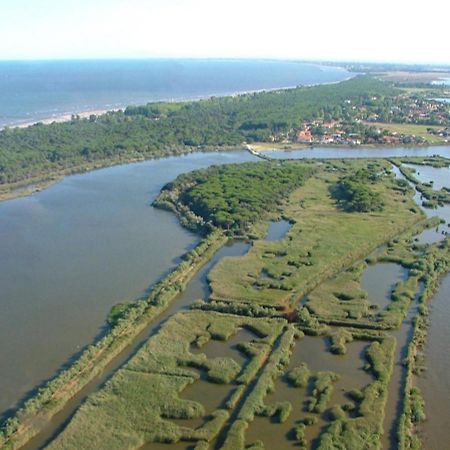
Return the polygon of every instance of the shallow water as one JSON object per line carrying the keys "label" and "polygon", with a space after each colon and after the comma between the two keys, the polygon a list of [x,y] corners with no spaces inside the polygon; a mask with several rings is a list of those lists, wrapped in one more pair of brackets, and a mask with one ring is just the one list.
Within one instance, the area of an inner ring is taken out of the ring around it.
{"label": "shallow water", "polygon": [[270,222],[267,234],[264,240],[271,241],[275,241],[283,239],[291,228],[292,224],[288,221],[283,219],[278,221],[272,221]]}
{"label": "shallow water", "polygon": [[333,147],[311,147],[295,150],[283,150],[265,151],[264,155],[277,159],[328,158],[381,158],[407,156],[431,156],[437,154],[443,156],[450,157],[450,146],[416,147],[394,147],[366,148],[360,147],[356,148],[352,147]]}
{"label": "shallow water", "polygon": [[[353,389],[361,389],[373,381],[373,377],[363,369],[364,363],[364,354],[368,343],[360,341],[355,341],[346,345],[348,350],[346,355],[334,355],[329,352],[329,342],[327,338],[306,336],[296,342],[291,358],[288,370],[298,366],[305,361],[313,374],[319,371],[333,371],[340,375],[340,379],[333,384],[334,390],[328,406],[341,405],[350,401],[346,394]],[[275,391],[266,397],[265,404],[270,404],[280,401],[288,401],[292,403],[293,409],[287,420],[281,424],[275,419],[257,416],[248,429],[246,434],[247,444],[251,444],[258,440],[262,440],[266,449],[289,449],[299,448],[293,436],[292,431],[297,421],[309,416],[316,416],[305,411],[305,403],[310,394],[310,385],[306,388],[294,388],[283,378],[276,380]],[[308,441],[308,448],[314,448],[317,444],[316,440],[322,431],[329,423],[326,419],[326,413],[318,417],[318,423],[306,427],[306,437]]]}
{"label": "shallow water", "polygon": [[408,270],[398,264],[392,263],[380,263],[366,267],[361,278],[361,287],[368,292],[368,301],[372,304],[376,304],[382,311],[390,304],[392,291],[397,282],[406,280],[408,276]]}
{"label": "shallow water", "polygon": [[414,169],[417,172],[413,175],[417,178],[423,183],[432,183],[435,190],[439,190],[445,187],[450,189],[450,167],[442,168],[436,168],[431,166],[427,166],[410,164],[405,164],[404,166]]}
{"label": "shallow water", "polygon": [[177,312],[184,308],[187,308],[194,300],[205,297],[207,281],[207,275],[209,271],[223,256],[241,256],[248,252],[250,245],[243,242],[235,242],[224,246],[217,251],[213,256],[196,274],[183,292],[172,302],[170,307],[164,312],[143,331],[139,335],[132,344],[110,363],[102,373],[94,379],[73,398],[65,405],[64,409],[52,418],[44,430],[21,449],[24,450],[34,450],[43,448],[63,430],[66,425],[78,408],[85,400],[87,396],[101,388],[104,384],[115,372],[120,367],[147,341],[150,336],[154,335],[165,321]]}
{"label": "shallow water", "polygon": [[[450,203],[436,208],[422,208],[428,218],[429,217],[437,216],[444,222],[434,229],[435,233],[433,236],[433,230],[425,230],[419,237],[419,243],[433,243],[444,239],[450,232]],[[444,187],[450,187],[450,168],[436,168],[425,166],[417,166],[418,173],[415,176],[422,182],[430,182],[434,179],[433,188],[438,190]],[[422,197],[420,193],[417,193],[415,198],[417,203],[421,205]]]}
{"label": "shallow water", "polygon": [[406,371],[403,362],[407,355],[408,351],[408,347],[413,334],[413,318],[417,315],[418,299],[423,290],[423,283],[420,283],[416,296],[415,301],[410,307],[407,315],[403,321],[400,329],[391,333],[396,339],[396,345],[393,371],[388,388],[388,394],[383,425],[384,433],[381,439],[383,449],[397,450],[397,430],[400,416],[402,412],[403,398],[406,379]]}
{"label": "shallow water", "polygon": [[[446,233],[450,233],[450,205],[439,206],[436,208],[426,208],[422,206],[422,202],[424,199],[420,192],[415,191],[414,199],[416,203],[422,210],[428,218],[438,216],[443,222],[437,227],[425,230],[417,236],[415,238],[419,244],[425,244],[434,243],[445,239]],[[445,185],[449,183],[447,179],[445,169],[439,172],[440,169],[435,169],[434,175],[441,177],[437,183],[441,185]],[[397,178],[405,180],[406,179],[397,167],[393,165],[393,172]],[[423,176],[419,174],[415,176],[421,181],[426,181],[421,178]]]}
{"label": "shallow water", "polygon": [[[185,388],[180,394],[180,398],[197,401],[203,405],[205,409],[205,416],[200,418],[184,420],[180,419],[172,421],[179,425],[195,429],[203,425],[214,411],[224,408],[226,402],[236,388],[236,385],[224,384],[216,384],[207,380],[204,372],[198,371],[201,378]],[[230,357],[243,367],[248,359],[236,348],[236,344],[250,341],[257,338],[255,334],[245,328],[241,328],[228,341],[210,340],[200,349],[192,345],[190,351],[194,353],[202,353],[206,354],[208,358],[225,357]],[[149,443],[140,448],[143,450],[159,450],[165,449],[170,450],[192,448],[192,443],[181,442],[176,444]]]}
{"label": "shallow water", "polygon": [[199,348],[191,345],[191,352],[196,353],[204,353],[208,358],[223,357],[229,357],[235,360],[239,365],[243,366],[248,359],[245,354],[244,354],[236,348],[237,344],[251,341],[259,338],[252,332],[245,328],[241,328],[238,332],[227,341],[223,341],[212,339],[206,343],[203,347]]}
{"label": "shallow water", "polygon": [[432,244],[441,241],[446,238],[446,232],[450,232],[450,230],[448,226],[444,224],[440,224],[442,225],[425,230],[421,233],[415,238],[418,244]]}

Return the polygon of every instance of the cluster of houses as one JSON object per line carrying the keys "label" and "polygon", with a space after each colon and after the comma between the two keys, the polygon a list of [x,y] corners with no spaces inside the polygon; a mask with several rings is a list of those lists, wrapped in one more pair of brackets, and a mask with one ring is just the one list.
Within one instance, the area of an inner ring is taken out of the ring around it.
{"label": "cluster of houses", "polygon": [[332,144],[359,145],[362,143],[359,135],[352,133],[346,133],[341,127],[341,123],[336,121],[328,122],[321,122],[316,121],[312,122],[304,123],[297,133],[297,142],[305,144]]}
{"label": "cluster of houses", "polygon": [[448,123],[450,119],[450,112],[448,107],[448,103],[434,99],[412,98],[405,99],[405,98],[398,97],[394,99],[395,104],[389,107],[387,113],[387,118],[385,112],[384,117],[375,112],[370,111],[366,108],[360,108],[359,112],[365,115],[364,120],[371,122],[383,121],[389,118],[389,120],[401,119],[401,122],[406,123],[421,124],[444,125]]}
{"label": "cluster of houses", "polygon": [[364,144],[384,144],[388,145],[411,144],[420,144],[424,142],[423,138],[415,135],[406,135],[380,128],[376,128],[372,125],[366,124],[359,120],[355,121],[362,129],[366,128],[366,130],[371,129],[371,133],[355,133],[347,132],[340,122],[335,121],[331,122],[322,122],[318,121],[303,123],[297,132],[296,139],[298,143],[313,145],[348,145],[352,146]]}
{"label": "cluster of houses", "polygon": [[[352,101],[346,100],[342,105],[347,117],[346,122],[339,120],[328,121],[319,119],[302,123],[299,128],[283,133],[274,134],[268,138],[273,142],[290,143],[294,142],[311,145],[340,145],[355,146],[363,144],[380,144],[389,145],[412,144],[422,144],[426,142],[423,137],[395,132],[383,128],[383,122],[391,122],[434,125],[427,131],[445,138],[450,137],[450,108],[448,103],[434,99],[414,98],[401,96],[388,100],[378,97],[372,97],[368,100],[373,104],[364,104],[354,105]],[[444,128],[436,130],[436,125]]]}
{"label": "cluster of houses", "polygon": [[418,122],[427,121],[431,120],[440,124],[445,124],[449,122],[450,116],[447,106],[444,102],[433,100],[419,100],[415,99],[409,106],[410,108],[407,115],[413,122]]}

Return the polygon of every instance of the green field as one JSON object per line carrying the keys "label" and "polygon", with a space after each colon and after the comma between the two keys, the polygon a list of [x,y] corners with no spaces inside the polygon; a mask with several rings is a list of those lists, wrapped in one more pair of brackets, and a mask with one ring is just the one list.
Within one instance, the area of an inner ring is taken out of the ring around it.
{"label": "green field", "polygon": [[[237,258],[225,258],[211,271],[209,278],[212,290],[212,297],[228,301],[251,302],[288,307],[298,301],[309,291],[320,283],[369,253],[377,247],[421,219],[422,215],[415,206],[410,196],[397,189],[396,182],[387,174],[378,182],[373,185],[372,189],[379,193],[384,202],[383,211],[350,213],[341,207],[329,190],[338,178],[355,170],[366,167],[371,162],[363,161],[346,162],[332,161],[314,177],[306,181],[305,185],[292,193],[282,211],[282,215],[294,223],[285,240],[270,242],[263,240],[256,240],[247,255]],[[379,171],[387,170],[389,166],[386,162],[376,162]]]}
{"label": "green field", "polygon": [[423,138],[427,143],[432,144],[442,144],[446,143],[446,138],[436,135],[434,135],[428,132],[428,129],[440,130],[442,127],[433,126],[425,125],[411,124],[391,123],[384,123],[378,122],[376,123],[371,123],[371,125],[375,125],[380,128],[388,130],[388,131],[397,133],[400,135],[412,135]]}

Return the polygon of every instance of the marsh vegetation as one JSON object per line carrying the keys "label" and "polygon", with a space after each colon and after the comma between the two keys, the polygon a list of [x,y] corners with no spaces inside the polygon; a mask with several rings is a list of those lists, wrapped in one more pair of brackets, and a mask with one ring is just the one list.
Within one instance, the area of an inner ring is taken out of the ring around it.
{"label": "marsh vegetation", "polygon": [[[415,300],[418,308],[406,361],[401,414],[393,448],[419,448],[418,426],[427,418],[416,378],[424,369],[423,349],[427,330],[428,304],[442,277],[450,269],[450,247],[448,239],[431,244],[419,244],[415,237],[436,223],[436,219],[428,219],[413,201],[414,190],[406,183],[398,182],[391,170],[391,163],[384,160],[325,160],[317,163],[271,162],[215,167],[183,176],[166,186],[156,204],[174,210],[186,225],[208,234],[199,246],[187,254],[180,266],[154,289],[148,298],[136,303],[118,305],[109,316],[113,334],[109,335],[111,350],[118,341],[118,334],[150,320],[155,311],[165,308],[185,288],[193,273],[229,238],[243,237],[252,244],[247,254],[222,258],[208,273],[210,289],[187,309],[172,315],[114,375],[79,408],[66,427],[48,444],[48,449],[95,448],[230,450],[293,448],[379,450],[385,430],[385,418],[398,344],[395,332],[401,326]],[[59,392],[50,386],[14,420],[3,428],[4,448],[18,448],[16,437],[31,419],[46,417],[39,411],[54,408],[52,395]],[[383,304],[379,303],[363,275],[385,267],[394,268],[383,287]],[[291,225],[281,240],[266,240],[268,225],[281,218]],[[74,371],[85,367],[82,359]]]}

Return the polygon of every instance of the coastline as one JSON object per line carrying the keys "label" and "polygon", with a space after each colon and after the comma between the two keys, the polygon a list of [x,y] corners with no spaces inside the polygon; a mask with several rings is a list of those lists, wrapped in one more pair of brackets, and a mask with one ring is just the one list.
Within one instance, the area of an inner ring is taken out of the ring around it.
{"label": "coastline", "polygon": [[81,119],[86,119],[93,115],[97,116],[106,114],[112,112],[117,112],[122,110],[122,108],[115,108],[109,109],[92,110],[80,112],[76,113],[76,112],[71,113],[67,112],[62,113],[59,115],[52,117],[11,125],[7,125],[0,127],[0,131],[6,128],[12,129],[19,128],[27,128],[34,125],[40,123],[44,125],[49,125],[53,123],[61,123],[70,121],[72,118],[72,116],[77,116]]}
{"label": "coastline", "polygon": [[313,86],[332,85],[347,81],[361,74],[357,72],[353,73],[349,71],[349,76],[338,81],[333,81],[321,83],[315,83],[291,85],[278,87],[244,90],[220,92],[204,95],[191,96],[176,98],[165,98],[147,101],[143,100],[140,102],[123,104],[114,108],[104,108],[88,110],[84,110],[79,112],[74,111],[70,112],[66,111],[54,116],[40,119],[26,121],[21,123],[6,125],[0,125],[0,132],[5,129],[27,128],[40,123],[44,125],[50,125],[54,123],[63,123],[72,120],[72,116],[77,116],[81,119],[87,119],[92,115],[100,116],[105,114],[123,111],[129,106],[139,106],[156,103],[179,103],[204,100],[216,97],[234,97],[243,95],[294,89],[300,86],[308,87]]}
{"label": "coastline", "polygon": [[[119,155],[113,158],[108,158],[86,161],[70,167],[58,168],[53,172],[45,173],[41,175],[33,174],[27,179],[7,184],[0,184],[0,201],[10,200],[15,198],[27,196],[43,190],[56,183],[66,176],[118,165],[142,161],[155,158],[154,156],[130,154],[129,156]],[[374,151],[374,156],[377,156],[375,151],[380,148],[407,148],[416,149],[443,146],[450,146],[450,143],[438,142],[417,144],[368,144],[351,146],[343,144],[314,145],[297,143],[282,143],[256,142],[249,145],[244,142],[240,144],[220,147],[218,146],[201,148],[197,147],[180,146],[167,152],[164,156],[157,156],[156,158],[186,154],[199,151],[216,151],[245,149],[256,157],[264,159],[271,159],[266,153],[267,151],[286,152],[286,159],[290,159],[289,152],[314,150],[329,149],[369,149]],[[71,121],[74,116],[82,120],[88,120],[91,115],[99,117],[109,114],[114,114],[124,110],[126,106],[109,109],[98,109],[74,113],[66,112],[58,116],[35,121],[31,121],[6,128],[11,130],[27,128],[39,123],[46,126]],[[159,102],[175,102],[179,103],[199,101],[216,97],[227,97],[232,98],[237,96],[265,92],[282,91],[294,89],[298,86],[286,86],[274,88],[238,91],[176,99],[164,99],[147,102],[147,104],[155,104]],[[307,84],[303,86],[320,86],[336,84],[357,77],[359,73],[349,73],[349,76],[343,80],[334,82]]]}

